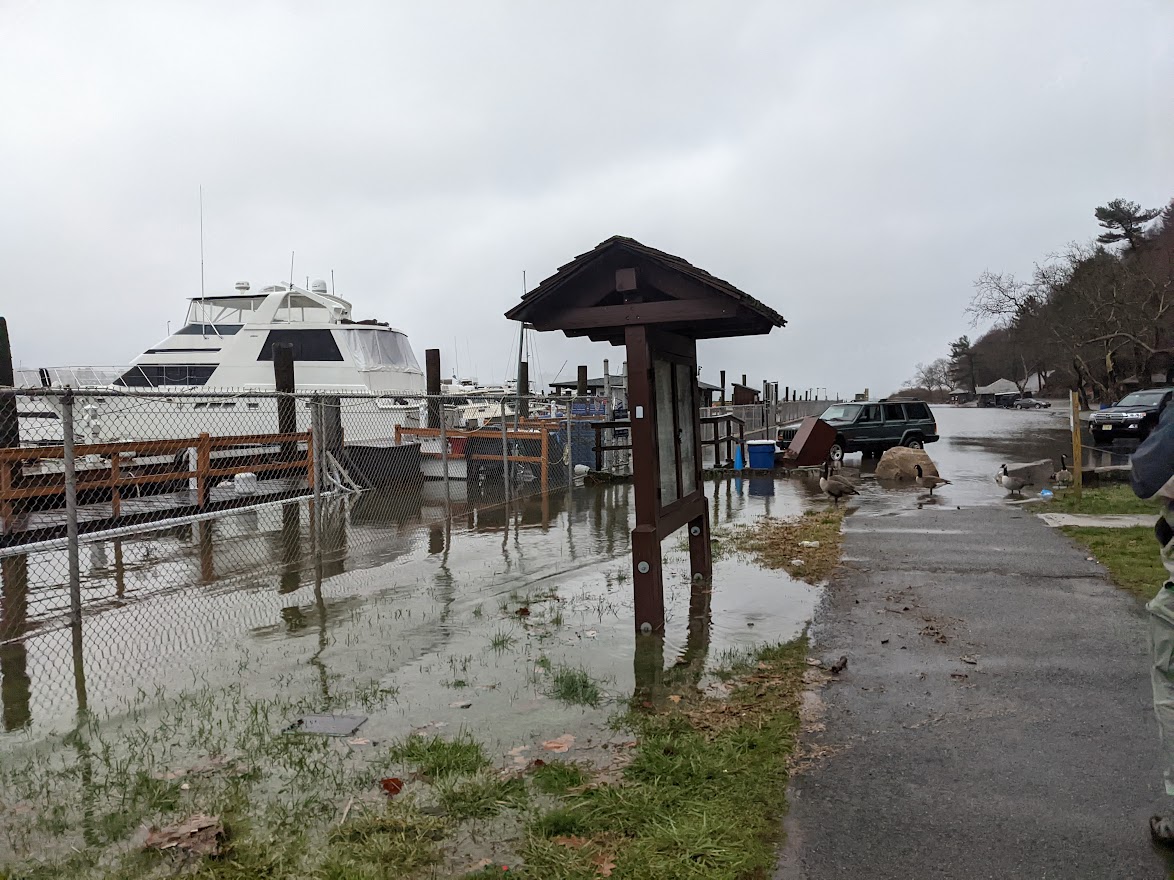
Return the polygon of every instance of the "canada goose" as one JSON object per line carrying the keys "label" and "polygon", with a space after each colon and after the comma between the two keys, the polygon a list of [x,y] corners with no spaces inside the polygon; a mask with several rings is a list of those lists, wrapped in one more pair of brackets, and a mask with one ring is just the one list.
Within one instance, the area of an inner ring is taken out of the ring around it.
{"label": "canada goose", "polygon": [[1060,457],[1062,469],[1056,473],[1055,478],[1057,483],[1066,484],[1071,483],[1073,479],[1072,473],[1068,468],[1065,455],[1062,453]]}
{"label": "canada goose", "polygon": [[1002,486],[1010,492],[1022,494],[1021,489],[1032,484],[1028,481],[1019,477],[1012,477],[1008,472],[1007,466],[1003,464],[999,482]]}
{"label": "canada goose", "polygon": [[826,460],[822,467],[819,484],[822,491],[834,500],[837,506],[841,497],[859,494],[855,487],[846,480],[840,477],[830,476],[830,464]]}
{"label": "canada goose", "polygon": [[950,481],[937,476],[924,474],[921,464],[915,464],[915,468],[917,476],[916,481],[917,485],[924,489],[928,490],[932,497],[934,488],[943,485],[949,485]]}

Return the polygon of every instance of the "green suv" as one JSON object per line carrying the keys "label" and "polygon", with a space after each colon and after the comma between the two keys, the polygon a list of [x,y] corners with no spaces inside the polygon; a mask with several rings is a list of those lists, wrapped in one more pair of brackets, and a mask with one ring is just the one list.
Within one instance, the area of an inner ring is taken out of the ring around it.
{"label": "green suv", "polygon": [[[923,448],[924,444],[939,440],[936,421],[928,405],[924,401],[902,398],[891,398],[875,401],[836,404],[827,408],[819,417],[836,430],[836,438],[829,454],[834,461],[842,460],[845,454],[856,452],[878,456],[886,450],[896,446]],[[784,426],[778,431],[777,444],[784,450],[794,437],[800,423],[796,422]]]}

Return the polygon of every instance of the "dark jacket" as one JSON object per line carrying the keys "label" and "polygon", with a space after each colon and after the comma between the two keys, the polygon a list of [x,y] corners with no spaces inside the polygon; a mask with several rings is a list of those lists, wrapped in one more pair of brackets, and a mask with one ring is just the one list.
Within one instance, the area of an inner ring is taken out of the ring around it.
{"label": "dark jacket", "polygon": [[[1160,492],[1174,476],[1174,405],[1168,405],[1162,414],[1159,424],[1138,448],[1131,458],[1131,481],[1133,489],[1140,498],[1152,498]],[[1174,500],[1171,486],[1163,494],[1167,501]]]}

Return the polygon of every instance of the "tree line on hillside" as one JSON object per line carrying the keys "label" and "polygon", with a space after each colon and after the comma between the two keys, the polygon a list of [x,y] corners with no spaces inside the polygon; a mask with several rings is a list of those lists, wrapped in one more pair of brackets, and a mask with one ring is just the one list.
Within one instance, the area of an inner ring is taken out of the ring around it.
{"label": "tree line on hillside", "polygon": [[1085,405],[1091,400],[1116,399],[1129,390],[1174,381],[1174,200],[1164,209],[1142,209],[1137,203],[1117,198],[1093,212],[1104,232],[1087,244],[1074,244],[1036,264],[1030,279],[1022,280],[1010,273],[986,271],[979,276],[967,312],[973,323],[994,321],[993,327],[973,342],[965,335],[949,344],[949,356],[918,366],[908,384],[941,396],[953,388],[972,392],[999,379],[1010,379],[1023,391],[1032,375],[1044,377],[1047,389],[1077,388]]}

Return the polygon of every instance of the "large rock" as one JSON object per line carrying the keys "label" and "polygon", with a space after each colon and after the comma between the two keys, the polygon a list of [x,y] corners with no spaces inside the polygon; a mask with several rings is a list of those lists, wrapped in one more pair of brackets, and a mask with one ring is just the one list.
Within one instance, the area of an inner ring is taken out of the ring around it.
{"label": "large rock", "polygon": [[897,446],[886,450],[877,465],[875,474],[878,480],[898,481],[912,481],[916,479],[915,465],[921,465],[925,475],[940,476],[934,463],[923,449],[914,449],[902,446]]}

